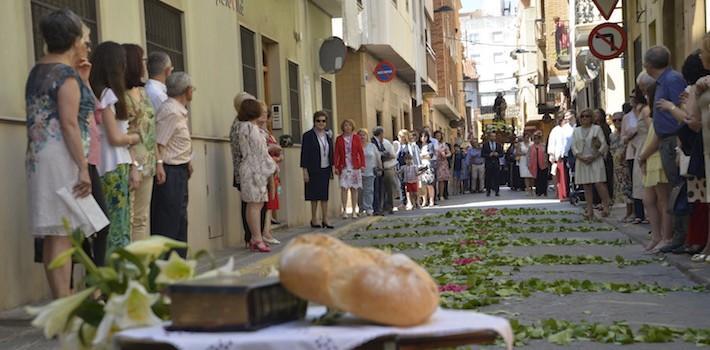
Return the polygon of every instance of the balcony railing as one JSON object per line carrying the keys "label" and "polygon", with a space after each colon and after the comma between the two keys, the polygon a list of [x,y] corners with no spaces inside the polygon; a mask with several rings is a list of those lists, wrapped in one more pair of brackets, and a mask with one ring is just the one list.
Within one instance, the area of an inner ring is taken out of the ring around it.
{"label": "balcony railing", "polygon": [[430,80],[434,83],[438,82],[437,81],[436,60],[436,56],[434,52],[428,44],[427,47],[427,53],[426,57],[427,63],[427,75]]}

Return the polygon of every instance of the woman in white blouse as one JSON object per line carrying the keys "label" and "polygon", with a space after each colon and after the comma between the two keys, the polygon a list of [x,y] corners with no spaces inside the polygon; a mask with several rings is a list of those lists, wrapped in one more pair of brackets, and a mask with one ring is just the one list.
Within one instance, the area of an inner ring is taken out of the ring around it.
{"label": "woman in white blouse", "polygon": [[363,147],[365,162],[365,168],[362,173],[362,188],[359,197],[360,200],[359,207],[362,213],[366,215],[373,215],[374,211],[373,207],[374,193],[374,184],[376,173],[382,171],[383,166],[379,150],[378,150],[376,145],[369,141],[370,139],[368,129],[362,128],[357,131]]}
{"label": "woman in white blouse", "polygon": [[96,46],[91,60],[92,66],[90,82],[95,95],[100,97],[96,112],[100,115],[99,131],[101,160],[98,169],[106,202],[106,207],[110,224],[107,240],[107,257],[115,249],[123,247],[129,244],[131,240],[131,225],[129,187],[129,173],[134,165],[128,147],[141,141],[140,135],[135,133],[128,133],[128,116],[125,98],[126,98],[125,76],[126,58],[125,50],[120,44],[109,41]]}

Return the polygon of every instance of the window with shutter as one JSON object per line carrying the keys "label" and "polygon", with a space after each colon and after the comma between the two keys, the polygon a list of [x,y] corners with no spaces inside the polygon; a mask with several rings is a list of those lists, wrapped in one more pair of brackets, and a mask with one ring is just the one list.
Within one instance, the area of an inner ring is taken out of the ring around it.
{"label": "window with shutter", "polygon": [[50,13],[56,10],[66,8],[70,9],[78,15],[91,31],[90,38],[94,46],[98,41],[98,26],[96,8],[96,0],[31,0],[31,9],[33,41],[35,61],[44,55],[45,47],[45,43],[39,26],[41,19]]}
{"label": "window with shutter", "polygon": [[289,89],[289,114],[291,131],[290,132],[294,143],[300,144],[302,136],[302,121],[300,101],[300,91],[299,68],[298,64],[290,61],[288,63]]}
{"label": "window with shutter", "polygon": [[170,57],[175,71],[184,71],[185,69],[183,41],[182,18],[183,13],[179,10],[165,4],[158,0],[144,0],[145,23],[146,33],[146,43],[148,54],[155,51],[161,51],[167,53]]}

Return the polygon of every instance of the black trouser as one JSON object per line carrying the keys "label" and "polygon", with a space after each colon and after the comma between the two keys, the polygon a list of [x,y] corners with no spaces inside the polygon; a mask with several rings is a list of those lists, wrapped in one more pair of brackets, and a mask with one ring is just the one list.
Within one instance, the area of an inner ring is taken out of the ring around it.
{"label": "black trouser", "polygon": [[543,195],[547,195],[548,185],[548,169],[542,169],[538,167],[535,182],[535,187],[536,195],[539,196]]}
{"label": "black trouser", "polygon": [[[187,216],[188,194],[188,164],[176,165],[167,165],[164,166],[166,177],[165,184],[159,185],[155,182],[153,188],[151,206],[151,233],[157,235],[162,235],[183,242],[187,242],[187,231],[188,225]],[[180,256],[186,257],[187,249],[176,249]]]}
{"label": "black trouser", "polygon": [[406,206],[407,204],[407,198],[406,193],[407,195],[406,188],[406,183],[404,180],[404,176],[402,175],[398,175],[400,182],[400,194],[401,198],[400,199],[403,206]]}
{"label": "black trouser", "polygon": [[379,176],[375,176],[374,183],[373,207],[373,212],[377,214],[382,213],[383,200],[384,180],[384,174]]}
{"label": "black trouser", "polygon": [[499,165],[486,164],[485,169],[485,185],[487,194],[490,194],[491,191],[494,191],[495,193],[499,193],[499,180],[498,180],[500,169]]}

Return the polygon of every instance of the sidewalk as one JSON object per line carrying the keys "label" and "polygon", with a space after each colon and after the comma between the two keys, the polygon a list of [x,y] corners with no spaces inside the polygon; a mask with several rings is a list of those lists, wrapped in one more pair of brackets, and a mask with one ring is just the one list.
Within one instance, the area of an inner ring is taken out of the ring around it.
{"label": "sidewalk", "polygon": [[[658,254],[653,257],[660,258],[664,258],[667,263],[675,267],[679,270],[694,282],[710,288],[710,264],[704,263],[698,263],[690,261],[690,255],[684,254]],[[605,222],[615,227],[621,232],[627,235],[635,242],[642,245],[648,241],[650,228],[650,224],[642,224],[622,223],[617,220],[625,214],[625,207],[617,206],[612,209],[610,217],[604,219]]]}

